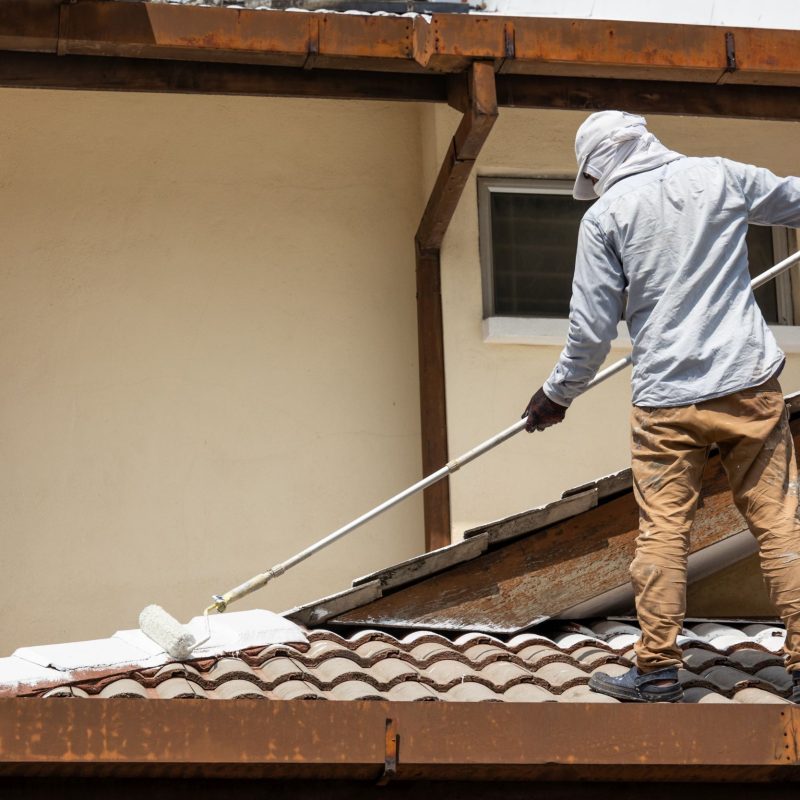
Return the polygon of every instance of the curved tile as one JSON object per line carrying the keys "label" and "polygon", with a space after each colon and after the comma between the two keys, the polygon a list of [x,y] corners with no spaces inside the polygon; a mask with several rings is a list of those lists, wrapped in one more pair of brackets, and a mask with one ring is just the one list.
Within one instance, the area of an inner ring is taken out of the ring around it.
{"label": "curved tile", "polygon": [[700,672],[712,666],[723,664],[731,665],[727,657],[713,650],[709,650],[704,648],[692,647],[683,650],[683,661],[686,668],[694,672]]}
{"label": "curved tile", "polygon": [[207,699],[208,695],[206,691],[196,684],[181,677],[175,677],[167,680],[159,684],[156,689],[157,696],[162,699]]}
{"label": "curved tile", "polygon": [[537,669],[534,674],[538,678],[545,681],[551,686],[553,691],[557,693],[573,685],[583,683],[588,683],[589,677],[588,673],[571,664],[555,662],[543,666]]}
{"label": "curved tile", "polygon": [[213,699],[266,699],[268,696],[267,692],[249,681],[243,680],[233,679],[220,684],[209,696]]}
{"label": "curved tile", "polygon": [[389,698],[373,686],[365,681],[361,680],[347,680],[322,693],[324,696],[334,700],[345,700],[349,701],[374,699],[381,700],[385,700]]}
{"label": "curved tile", "polygon": [[792,688],[793,682],[791,676],[784,666],[780,665],[772,665],[760,669],[754,673],[754,677],[771,685],[779,693],[788,695]]}
{"label": "curved tile", "polygon": [[323,700],[324,696],[321,690],[310,682],[298,680],[290,680],[278,684],[267,692],[268,698],[279,700],[316,699]]}
{"label": "curved tile", "polygon": [[442,698],[434,689],[427,685],[416,681],[407,680],[397,684],[391,687],[386,693],[389,700],[396,701],[406,701],[410,702],[425,701],[438,701]]}
{"label": "curved tile", "polygon": [[739,688],[756,685],[763,686],[763,682],[744,672],[733,667],[721,665],[711,667],[699,673],[701,678],[724,693],[730,693]]}
{"label": "curved tile", "polygon": [[620,701],[614,698],[593,691],[589,689],[588,684],[584,683],[567,688],[558,698],[559,702],[599,703],[619,703]]}
{"label": "curved tile", "polygon": [[88,698],[89,696],[87,692],[80,688],[71,686],[54,687],[42,695],[43,698]]}
{"label": "curved tile", "polygon": [[98,696],[104,699],[113,698],[134,698],[147,699],[149,695],[146,689],[138,682],[128,677],[113,681],[104,687]]}
{"label": "curved tile", "polygon": [[279,682],[284,682],[288,680],[306,680],[310,674],[309,669],[302,664],[295,660],[284,657],[280,657],[266,662],[254,671],[264,685],[271,686]]}
{"label": "curved tile", "polygon": [[481,702],[492,701],[501,702],[504,697],[480,683],[474,682],[465,682],[457,684],[446,692],[440,692],[448,701],[465,702]]}
{"label": "curved tile", "polygon": [[701,703],[724,704],[730,704],[735,702],[718,692],[708,688],[698,686],[685,689],[683,703]]}
{"label": "curved tile", "polygon": [[787,699],[757,687],[748,687],[735,691],[734,700],[739,703],[776,704],[787,704],[792,705],[790,701]]}
{"label": "curved tile", "polygon": [[466,679],[474,681],[485,682],[480,677],[478,672],[470,665],[459,660],[451,659],[444,659],[437,661],[419,672],[421,676],[435,685],[437,689],[442,690]]}
{"label": "curved tile", "polygon": [[556,661],[571,663],[576,663],[572,657],[559,649],[552,643],[548,645],[540,644],[532,644],[522,647],[517,653],[518,658],[527,665],[535,669],[544,664]]}
{"label": "curved tile", "polygon": [[727,656],[728,661],[734,666],[741,669],[746,672],[753,673],[765,667],[772,666],[777,666],[783,668],[784,661],[782,657],[777,654],[761,649],[756,649],[751,647],[736,649]]}
{"label": "curved tile", "polygon": [[557,702],[559,698],[542,686],[532,683],[518,683],[507,689],[502,695],[505,702]]}

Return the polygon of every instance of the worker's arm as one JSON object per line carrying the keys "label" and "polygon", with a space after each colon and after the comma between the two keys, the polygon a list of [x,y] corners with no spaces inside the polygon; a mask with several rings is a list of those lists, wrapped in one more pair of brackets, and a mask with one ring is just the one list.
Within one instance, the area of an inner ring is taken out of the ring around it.
{"label": "worker's arm", "polygon": [[585,217],[580,227],[570,310],[567,342],[553,371],[541,390],[550,401],[567,408],[572,400],[583,392],[608,354],[611,341],[617,336],[617,326],[622,316],[626,281],[619,258],[594,219]]}
{"label": "worker's arm", "polygon": [[781,178],[766,169],[736,162],[726,161],[726,167],[735,177],[741,187],[747,205],[749,222],[762,225],[780,225],[790,227],[800,227],[800,178],[792,176]]}

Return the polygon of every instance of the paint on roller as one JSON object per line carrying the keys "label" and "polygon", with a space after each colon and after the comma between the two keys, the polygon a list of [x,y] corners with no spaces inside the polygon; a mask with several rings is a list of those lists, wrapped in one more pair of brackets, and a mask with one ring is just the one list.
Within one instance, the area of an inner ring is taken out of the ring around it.
{"label": "paint on roller", "polygon": [[140,612],[139,623],[141,631],[158,644],[171,656],[179,660],[185,660],[189,658],[197,643],[196,637],[160,606],[154,604],[146,607]]}

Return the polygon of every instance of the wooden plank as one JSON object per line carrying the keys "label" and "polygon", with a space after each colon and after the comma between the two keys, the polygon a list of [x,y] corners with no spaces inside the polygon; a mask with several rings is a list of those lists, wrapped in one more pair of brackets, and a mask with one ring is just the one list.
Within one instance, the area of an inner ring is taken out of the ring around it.
{"label": "wooden plank", "polygon": [[457,564],[474,559],[486,552],[489,542],[488,533],[421,555],[395,566],[376,572],[354,581],[352,586],[356,586],[374,581],[379,581],[383,590],[397,588],[430,575],[439,573]]}

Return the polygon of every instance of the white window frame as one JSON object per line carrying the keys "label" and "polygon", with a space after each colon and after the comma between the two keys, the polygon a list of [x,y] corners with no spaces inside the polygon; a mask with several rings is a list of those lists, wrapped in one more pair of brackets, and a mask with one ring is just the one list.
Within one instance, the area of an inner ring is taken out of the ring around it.
{"label": "white window frame", "polygon": [[[491,212],[491,192],[571,195],[574,178],[522,178],[479,176],[478,181],[479,241],[483,299],[483,341],[487,344],[553,346],[563,347],[568,333],[568,319],[547,317],[510,317],[493,315],[490,310],[494,307],[492,269]],[[788,353],[800,353],[800,325],[790,323],[794,319],[800,322],[800,277],[792,271],[776,277],[778,319],[787,321],[769,326],[781,348]],[[800,239],[791,228],[772,227],[773,249],[777,262],[785,258],[795,249],[800,249]],[[618,336],[612,343],[612,349],[630,351],[631,342],[626,322],[621,321],[618,326]]]}

